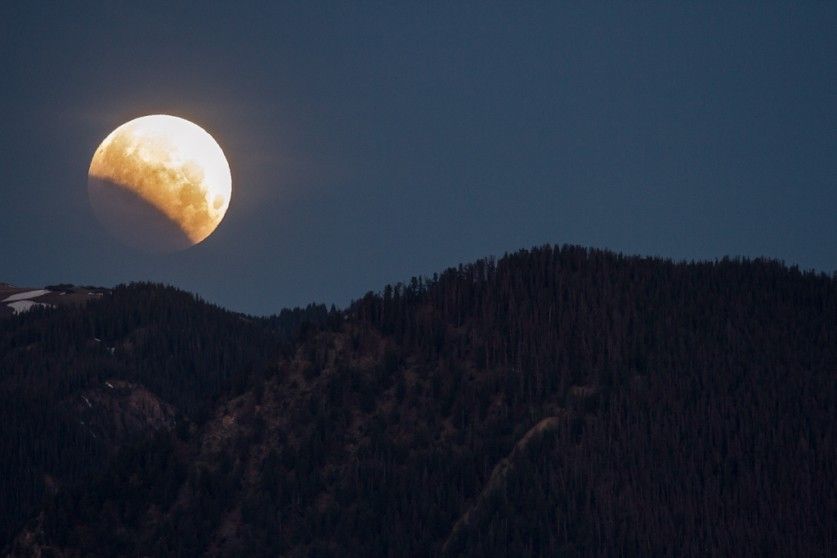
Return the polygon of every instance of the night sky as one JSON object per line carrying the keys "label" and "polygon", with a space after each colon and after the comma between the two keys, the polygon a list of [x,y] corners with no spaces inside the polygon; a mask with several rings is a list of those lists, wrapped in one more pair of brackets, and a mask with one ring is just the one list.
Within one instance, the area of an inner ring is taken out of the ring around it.
{"label": "night sky", "polygon": [[[34,287],[60,282],[109,286],[138,279],[170,283],[234,310],[262,314],[313,301],[343,305],[369,290],[485,256],[546,243],[569,243],[679,259],[714,259],[725,255],[766,256],[831,273],[837,264],[837,2],[700,6],[604,4],[413,2],[395,6],[367,3],[254,5],[231,2],[195,9],[135,2],[65,3],[3,2],[0,17],[0,281]],[[233,173],[233,198],[225,220],[209,239],[185,252],[151,256],[120,245],[97,223],[87,199],[87,171],[94,149],[109,132],[130,118],[162,112],[190,119],[210,132],[224,149]]]}

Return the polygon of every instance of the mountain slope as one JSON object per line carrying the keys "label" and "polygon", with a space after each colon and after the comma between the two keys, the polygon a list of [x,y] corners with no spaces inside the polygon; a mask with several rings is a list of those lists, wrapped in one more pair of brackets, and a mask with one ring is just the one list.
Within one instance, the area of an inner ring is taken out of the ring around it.
{"label": "mountain slope", "polygon": [[[24,314],[0,320],[0,450],[0,532],[4,542],[45,495],[67,485],[73,485],[100,468],[123,447],[159,431],[202,423],[212,410],[215,397],[278,354],[298,320],[322,320],[326,313],[321,306],[284,314],[261,322],[221,310],[175,289],[149,284],[136,284],[105,291],[86,305],[71,304],[53,309],[35,308]],[[61,287],[76,292],[70,285]]]}
{"label": "mountain slope", "polygon": [[[11,555],[29,555],[46,548],[59,555],[432,555],[670,555],[742,554],[825,555],[835,536],[834,440],[837,358],[837,280],[761,261],[678,264],[569,247],[544,247],[445,271],[441,276],[368,294],[342,313],[311,312],[315,324],[296,314],[291,341],[283,341],[269,320],[246,321],[237,315],[185,305],[176,311],[165,298],[157,307],[126,289],[123,308],[147,309],[149,318],[110,333],[117,353],[149,334],[151,347],[181,350],[172,364],[165,358],[109,372],[106,377],[141,385],[181,419],[112,447],[107,466],[56,489],[8,548]],[[242,353],[222,368],[195,364],[205,348],[227,335]],[[2,332],[17,339],[31,324],[65,319],[64,309],[14,318]],[[77,380],[84,395],[94,382],[112,380],[93,375]],[[183,321],[204,326],[200,335],[182,328]],[[3,363],[20,360],[5,344]],[[150,285],[144,296],[170,292]]]}

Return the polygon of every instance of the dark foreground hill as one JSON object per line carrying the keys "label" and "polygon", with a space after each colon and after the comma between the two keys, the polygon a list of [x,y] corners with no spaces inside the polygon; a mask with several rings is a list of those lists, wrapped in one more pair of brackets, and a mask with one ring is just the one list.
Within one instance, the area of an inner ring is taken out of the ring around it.
{"label": "dark foreground hill", "polygon": [[568,247],[546,247],[445,271],[441,276],[371,292],[342,313],[317,306],[261,320],[226,312],[176,290],[152,285],[120,287],[87,306],[35,310],[0,322],[0,522],[10,555],[415,556],[576,556],[833,555],[837,532],[834,427],[837,411],[837,280],[761,260],[681,264]]}

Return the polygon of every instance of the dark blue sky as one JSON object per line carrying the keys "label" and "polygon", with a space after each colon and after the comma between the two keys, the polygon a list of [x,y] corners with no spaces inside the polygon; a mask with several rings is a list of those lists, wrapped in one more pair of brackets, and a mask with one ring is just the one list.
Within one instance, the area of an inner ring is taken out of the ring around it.
{"label": "dark blue sky", "polygon": [[[681,259],[763,255],[831,273],[837,262],[837,3],[685,5],[486,3],[415,2],[394,6],[356,2],[331,5],[221,3],[194,9],[132,2],[44,4],[3,2],[0,15],[0,280],[28,286],[59,282],[105,285],[147,279],[174,284],[232,309],[261,314],[312,301],[341,304],[386,284],[484,256],[544,243],[571,243]],[[233,198],[225,220],[211,238],[186,252],[154,257],[121,246],[98,226],[87,201],[86,172],[95,147],[113,128],[135,116],[164,112],[193,120],[214,135],[227,154],[233,173]]]}

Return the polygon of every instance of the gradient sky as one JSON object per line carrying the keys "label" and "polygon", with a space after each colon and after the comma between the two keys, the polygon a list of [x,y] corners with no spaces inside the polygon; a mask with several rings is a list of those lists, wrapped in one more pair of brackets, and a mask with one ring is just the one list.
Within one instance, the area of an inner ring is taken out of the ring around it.
{"label": "gradient sky", "polygon": [[[134,2],[2,3],[0,19],[0,280],[28,287],[60,282],[108,286],[137,279],[170,283],[234,310],[263,314],[312,301],[343,305],[369,290],[480,257],[545,243],[570,243],[680,259],[710,259],[727,255],[766,256],[831,273],[837,264],[837,3],[677,5],[663,4],[482,2],[338,3],[201,3],[200,9]],[[227,154],[233,173],[233,198],[225,220],[211,238],[187,251],[161,256],[144,254],[119,245],[96,222],[87,200],[86,173],[94,149],[111,130],[133,117],[164,112],[192,120],[213,134]]]}

